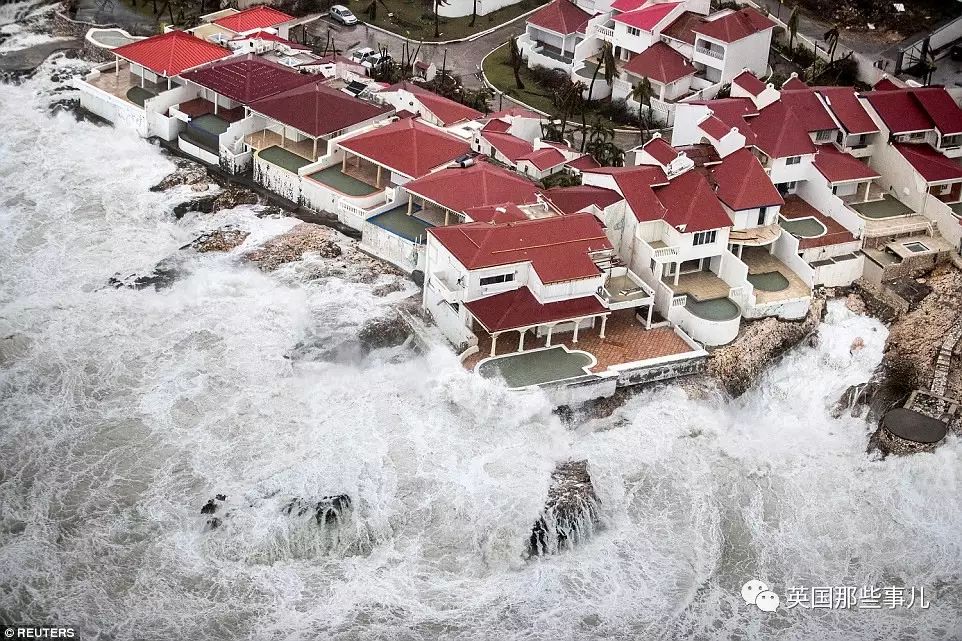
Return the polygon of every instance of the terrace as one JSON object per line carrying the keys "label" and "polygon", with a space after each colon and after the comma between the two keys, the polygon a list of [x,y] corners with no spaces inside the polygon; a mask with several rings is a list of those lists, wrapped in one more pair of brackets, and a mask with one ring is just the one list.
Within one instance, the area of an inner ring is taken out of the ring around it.
{"label": "terrace", "polygon": [[368,219],[367,222],[386,230],[406,240],[423,244],[426,240],[426,230],[435,225],[422,219],[417,216],[418,208],[412,214],[408,213],[406,204],[374,216]]}
{"label": "terrace", "polygon": [[300,168],[311,163],[312,161],[288,150],[277,146],[271,146],[258,151],[258,157],[263,160],[280,167],[292,173],[297,174]]}
{"label": "terrace", "polygon": [[864,234],[868,237],[876,237],[904,233],[919,232],[931,229],[931,222],[923,216],[915,213],[912,209],[891,195],[885,194],[882,199],[851,204],[848,206],[865,220]]}
{"label": "terrace", "polygon": [[757,304],[762,305],[787,300],[809,297],[812,293],[811,289],[786,265],[764,248],[753,247],[745,249],[741,259],[748,267],[748,281],[753,285]]}
{"label": "terrace", "polygon": [[785,197],[785,202],[780,211],[779,225],[787,232],[799,239],[799,249],[803,250],[812,248],[853,242],[857,240],[853,234],[835,220],[823,214],[797,195],[790,195]]}
{"label": "terrace", "polygon": [[128,62],[122,62],[117,65],[101,70],[97,73],[91,74],[86,81],[90,85],[111,95],[131,103],[143,108],[145,101],[168,89],[166,83],[162,84],[154,83],[144,80],[141,76],[131,73]]}
{"label": "terrace", "polygon": [[283,150],[301,157],[306,160],[305,164],[316,161],[319,152],[322,156],[326,151],[326,141],[320,140],[318,141],[325,144],[318,145],[314,139],[310,138],[296,142],[269,129],[266,129],[246,135],[244,141],[247,145],[256,150],[265,150],[271,147],[278,147]]}
{"label": "terrace", "polygon": [[372,180],[362,172],[358,172],[352,168],[345,172],[341,165],[334,165],[308,175],[307,177],[321,183],[335,191],[341,194],[353,197],[365,197],[376,193],[381,190],[374,185]]}
{"label": "terrace", "polygon": [[677,283],[675,283],[675,277],[670,275],[662,278],[662,282],[672,290],[675,296],[684,295],[691,295],[701,301],[719,298],[724,298],[728,296],[731,288],[726,282],[710,271],[696,271],[679,275]]}

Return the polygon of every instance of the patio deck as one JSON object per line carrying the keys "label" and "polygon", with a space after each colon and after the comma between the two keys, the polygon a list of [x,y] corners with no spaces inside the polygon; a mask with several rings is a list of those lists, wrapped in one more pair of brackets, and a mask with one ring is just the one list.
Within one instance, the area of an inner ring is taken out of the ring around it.
{"label": "patio deck", "polygon": [[416,214],[419,208],[415,207],[413,215],[407,215],[407,206],[403,205],[369,218],[367,222],[387,230],[394,234],[413,242],[426,243],[426,230],[435,225],[420,219]]}
{"label": "patio deck", "polygon": [[[312,162],[316,160],[313,149],[314,145],[313,138],[297,142],[283,137],[275,132],[266,129],[261,131],[248,134],[245,138],[245,143],[256,150],[261,150],[276,146],[305,158]],[[317,155],[323,155],[326,151],[326,141],[318,140]]]}
{"label": "patio deck", "polygon": [[307,176],[343,194],[356,197],[366,196],[380,191],[380,189],[365,181],[359,180],[352,174],[342,172],[340,164],[332,166]]}
{"label": "patio deck", "polygon": [[711,299],[728,297],[731,288],[726,282],[710,271],[699,271],[680,275],[678,284],[674,285],[674,278],[670,276],[662,278],[662,282],[672,289],[676,296],[690,294],[702,301]]}
{"label": "patio deck", "polygon": [[785,203],[780,211],[781,220],[780,224],[783,229],[799,239],[799,248],[803,250],[811,248],[853,242],[857,240],[853,234],[835,220],[821,213],[806,201],[796,195],[785,196]]}
{"label": "patio deck", "polygon": [[[139,77],[130,73],[129,64],[123,62],[119,67],[119,71],[115,71],[113,67],[106,70],[101,71],[98,78],[86,82],[91,85],[115,97],[137,104],[127,96],[132,88],[140,88],[141,82]],[[145,87],[156,93],[157,87],[151,83],[145,83]],[[143,106],[142,100],[138,106]]]}
{"label": "patio deck", "polygon": [[[606,338],[600,338],[600,320],[594,328],[580,330],[578,343],[572,343],[573,332],[557,333],[552,334],[552,345],[565,345],[571,350],[582,350],[590,353],[598,360],[591,372],[599,373],[614,365],[685,353],[692,351],[688,344],[669,327],[660,327],[645,331],[643,324],[636,320],[632,308],[611,312],[606,327]],[[472,370],[478,362],[490,356],[491,342],[490,335],[480,329],[478,346],[480,351],[464,360],[465,367]],[[517,351],[519,332],[507,332],[498,337],[496,355],[509,354]],[[546,337],[537,338],[529,331],[525,338],[525,349],[537,349],[545,346]]]}
{"label": "patio deck", "polygon": [[787,281],[787,286],[777,291],[768,291],[755,287],[756,300],[759,305],[811,296],[812,290],[786,265],[764,248],[746,248],[743,253],[741,259],[748,267],[749,276],[755,276],[755,281],[767,287],[774,283],[777,277],[759,278],[757,277],[777,272]]}
{"label": "patio deck", "polygon": [[882,219],[905,216],[913,214],[913,210],[892,196],[886,194],[883,199],[873,201],[851,204],[850,207],[863,217],[869,219]]}
{"label": "patio deck", "polygon": [[240,120],[244,118],[244,108],[240,107],[232,109],[222,107],[218,107],[215,114],[215,107],[213,103],[203,98],[196,98],[177,105],[177,109],[194,119],[208,115],[212,115],[229,124]]}

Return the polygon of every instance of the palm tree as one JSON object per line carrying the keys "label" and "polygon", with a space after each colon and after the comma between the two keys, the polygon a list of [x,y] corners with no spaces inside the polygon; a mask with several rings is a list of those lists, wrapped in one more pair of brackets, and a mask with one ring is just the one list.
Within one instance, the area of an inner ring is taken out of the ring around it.
{"label": "palm tree", "polygon": [[440,20],[439,13],[439,9],[441,5],[446,6],[449,4],[447,0],[433,0],[434,18],[435,27],[434,32],[434,38],[440,38],[439,21]]}
{"label": "palm tree", "polygon": [[837,25],[833,25],[831,29],[824,34],[824,39],[828,48],[828,52],[830,57],[829,66],[833,63],[840,35],[839,30]]}
{"label": "palm tree", "polygon": [[654,94],[650,81],[647,77],[643,77],[640,81],[634,84],[629,95],[629,97],[639,103],[638,118],[639,116],[639,131],[642,145],[646,142],[649,123],[651,104],[651,99]]}
{"label": "palm tree", "polygon": [[523,59],[517,42],[517,36],[512,34],[507,43],[509,50],[509,63],[513,71],[517,89],[521,90],[526,89],[520,77],[520,68],[523,63]]}
{"label": "palm tree", "polygon": [[477,10],[478,0],[473,0],[472,13],[471,20],[469,24],[470,27],[473,27],[475,24],[477,16]]}
{"label": "palm tree", "polygon": [[604,41],[598,56],[598,63],[595,68],[588,89],[587,99],[582,106],[582,140],[581,151],[584,152],[585,148],[587,126],[586,123],[586,113],[593,94],[593,88],[600,71],[604,67],[604,78],[609,87],[612,85],[617,70],[613,52],[613,48],[610,42]]}
{"label": "palm tree", "polygon": [[794,41],[798,31],[799,15],[797,3],[793,8],[787,23],[787,27],[790,35],[789,48],[789,53],[791,58],[794,59]]}
{"label": "palm tree", "polygon": [[553,97],[554,104],[561,114],[561,135],[563,139],[567,124],[570,119],[582,106],[584,102],[583,93],[588,87],[582,82],[573,82],[569,79],[568,78],[562,87],[556,91]]}

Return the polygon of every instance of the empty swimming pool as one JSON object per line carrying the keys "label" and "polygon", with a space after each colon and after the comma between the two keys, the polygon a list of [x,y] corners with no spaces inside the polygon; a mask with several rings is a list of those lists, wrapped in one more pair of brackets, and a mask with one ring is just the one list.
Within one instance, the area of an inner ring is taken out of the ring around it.
{"label": "empty swimming pool", "polygon": [[789,281],[784,275],[775,271],[756,274],[748,274],[747,279],[757,290],[769,292],[776,292],[786,290],[789,286]]}
{"label": "empty swimming pool", "polygon": [[570,379],[590,374],[587,369],[595,364],[595,359],[589,353],[581,351],[568,351],[564,346],[557,346],[546,349],[540,349],[484,360],[477,367],[477,373],[486,378],[502,377],[509,388],[517,388]]}
{"label": "empty swimming pool", "polygon": [[739,307],[731,299],[724,297],[703,300],[699,300],[688,294],[685,308],[694,315],[700,318],[712,321],[728,321],[733,319],[739,317],[741,313]]}
{"label": "empty swimming pool", "polygon": [[826,227],[814,217],[808,217],[789,219],[782,217],[780,219],[780,226],[794,236],[801,238],[811,238],[823,236],[827,231]]}

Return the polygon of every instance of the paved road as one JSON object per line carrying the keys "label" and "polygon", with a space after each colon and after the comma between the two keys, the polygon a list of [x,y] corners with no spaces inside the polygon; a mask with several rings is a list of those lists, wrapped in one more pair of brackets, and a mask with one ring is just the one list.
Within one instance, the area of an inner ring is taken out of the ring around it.
{"label": "paved road", "polygon": [[[482,82],[476,76],[483,58],[490,51],[507,40],[512,35],[524,32],[525,19],[519,19],[473,41],[448,44],[439,44],[427,43],[421,45],[419,58],[429,63],[434,62],[439,69],[445,61],[445,51],[447,68],[460,75],[465,86],[473,88],[480,87]],[[364,24],[348,27],[332,23],[324,19],[314,22],[310,34],[324,41],[329,29],[340,52],[347,53],[358,47],[373,47],[386,46],[391,54],[397,58],[401,55],[404,39],[398,36],[373,29]]]}

